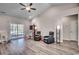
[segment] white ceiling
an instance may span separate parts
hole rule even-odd
[[[13,16],[19,17],[28,18],[29,16],[34,17],[39,14],[45,10],[47,9],[45,8],[48,8],[50,4],[40,4],[42,3],[37,4],[37,3],[32,5],[32,7],[36,8],[38,10],[33,11],[33,10],[29,13],[25,10],[19,10],[24,6],[19,5],[21,4],[15,3],[0,3],[0,12],[6,12],[5,14],[7,14]],[[1,14],[2,13],[0,13],[0,14]]]
[[[32,11],[29,13],[25,10],[19,10],[24,6],[22,6],[17,3],[0,3],[0,10],[0,14],[3,14],[1,12],[5,12],[7,13],[3,13],[5,14],[18,17],[27,18],[27,20],[30,16],[32,18],[44,12],[46,11],[44,10],[46,10],[50,7],[52,6],[53,7],[61,5],[67,5],[68,7],[68,4],[63,4],[65,3],[61,4],[63,3],[33,3],[32,7],[36,8],[37,10],[36,11]],[[25,4],[25,3],[24,2],[24,4]],[[69,5],[70,5],[70,4],[69,3]]]

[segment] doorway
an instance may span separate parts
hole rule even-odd
[[[63,28],[63,32],[64,42],[67,42],[65,41],[69,42],[71,46],[77,46],[78,44],[78,14],[74,15],[66,16],[64,19]]]
[[[10,24],[10,39],[17,39],[24,38],[24,25],[22,24]]]

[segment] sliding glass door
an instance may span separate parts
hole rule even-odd
[[[22,24],[10,24],[10,31],[11,39],[16,39],[25,37],[24,36],[24,25]]]
[[[17,27],[17,33],[19,38],[22,38],[24,35],[24,26],[22,24],[18,24]]]

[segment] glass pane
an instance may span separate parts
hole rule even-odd
[[[24,31],[23,27],[25,27],[21,24],[18,24],[18,37],[23,37],[24,36],[23,33],[24,35],[23,29]]]
[[[10,30],[11,38],[15,38],[17,35],[17,24],[11,24],[10,26]]]
[[[11,38],[19,38],[24,36],[24,31],[23,33],[24,29],[24,25],[20,24],[11,24],[10,26],[10,30]]]
[[[23,27],[25,27],[21,24],[18,24],[18,34],[23,34],[23,29],[24,31]]]

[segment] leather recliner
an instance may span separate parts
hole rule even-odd
[[[54,32],[49,32],[49,36],[44,36],[44,42],[48,44],[54,43]]]

